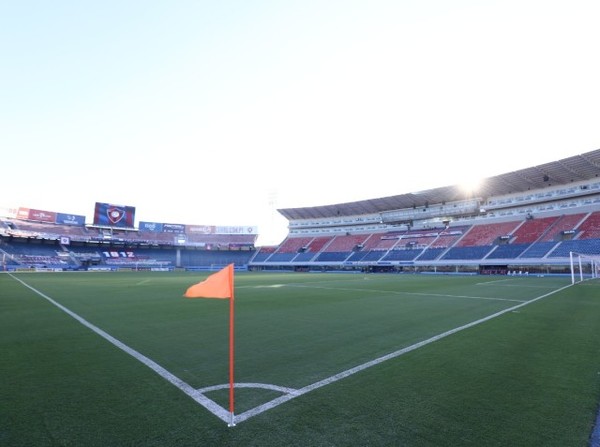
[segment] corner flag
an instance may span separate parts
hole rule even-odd
[[[221,270],[211,275],[203,281],[189,287],[183,296],[187,298],[210,298],[225,299],[229,298],[230,305],[229,334],[229,389],[230,413],[231,419],[229,425],[230,427],[235,426],[234,411],[234,264],[230,264]]]
[[[216,298],[218,299],[233,298],[233,264],[230,264],[218,272],[211,275],[203,281],[189,287],[185,292],[184,297],[189,298]]]

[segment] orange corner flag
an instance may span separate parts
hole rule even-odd
[[[229,298],[229,306],[230,310],[229,317],[229,390],[230,422],[227,424],[231,427],[235,426],[234,405],[234,390],[235,386],[234,377],[234,297],[234,263],[211,275],[201,282],[189,287],[183,296],[187,298],[215,298],[224,299]]]
[[[189,298],[216,298],[220,299],[233,298],[233,287],[234,265],[230,264],[218,272],[211,275],[203,281],[189,287],[185,292],[184,297]]]

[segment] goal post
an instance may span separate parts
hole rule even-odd
[[[583,281],[586,279],[592,279],[600,277],[600,254],[593,255],[574,252],[570,252],[570,266],[571,280],[572,284]]]

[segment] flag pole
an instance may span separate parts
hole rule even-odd
[[[229,391],[230,421],[228,425],[230,427],[235,426],[234,405],[235,400],[234,397],[234,333],[235,335],[234,326],[234,282],[233,278],[234,272],[234,265],[230,264],[229,268],[231,269],[229,277],[231,294],[230,299],[230,309],[229,332]]]
[[[230,419],[228,426],[232,427],[235,426],[234,406],[234,309],[235,302],[234,293],[234,264],[232,263],[216,273],[211,275],[203,281],[189,287],[183,295],[187,298],[215,298],[224,299],[228,298],[230,303],[229,330],[229,405]]]

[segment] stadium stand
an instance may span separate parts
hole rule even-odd
[[[592,213],[576,228],[580,235],[580,239],[596,239],[600,238],[600,211],[595,211],[597,212]]]
[[[552,241],[541,242],[537,242],[532,244],[521,253],[519,257],[523,258],[538,259],[542,259],[559,243]]]
[[[396,269],[400,271],[452,271],[481,272],[488,264],[493,272],[528,269],[565,270],[571,252],[600,255],[600,150],[485,179],[477,191],[465,192],[456,185],[377,199],[322,206],[278,210],[288,221],[289,235],[277,246],[255,247],[256,234],[203,234],[204,228],[198,227],[197,233],[185,234],[77,225],[64,225],[18,219],[14,217],[0,217],[0,254],[4,269],[33,268],[81,269],[96,267],[117,268],[211,268],[233,262],[254,269],[329,269],[358,270]]]
[[[382,259],[382,261],[412,261],[423,252],[423,249],[402,248],[404,249],[394,249],[389,251]]]
[[[0,248],[1,252],[7,255],[13,265],[22,265],[28,268],[38,268],[61,269],[66,268],[75,264],[68,252],[62,251],[60,245],[54,243],[50,244],[42,243],[39,241],[30,242],[16,241],[10,244],[4,242],[0,244]]]
[[[527,243],[520,244],[514,243],[509,244],[497,245],[495,249],[485,258],[486,260],[495,259],[514,259],[520,256],[523,252],[529,248],[531,244]]]
[[[560,240],[564,232],[567,231],[574,230],[583,220],[587,214],[585,213],[566,214],[561,214],[554,223],[542,236],[539,240],[540,242],[549,241]]]
[[[507,236],[519,226],[523,222],[517,221],[510,221],[506,222],[474,225],[457,243],[456,247],[466,247],[489,246],[500,238]]]
[[[287,237],[275,252],[280,253],[297,253],[307,248],[314,238],[312,237]]]
[[[522,223],[511,235],[511,242],[521,244],[532,243],[541,238],[552,226],[561,217],[555,216],[536,219],[531,218]]]
[[[277,250],[277,246],[262,246],[264,247],[259,247],[252,259],[252,262],[264,262]]]

